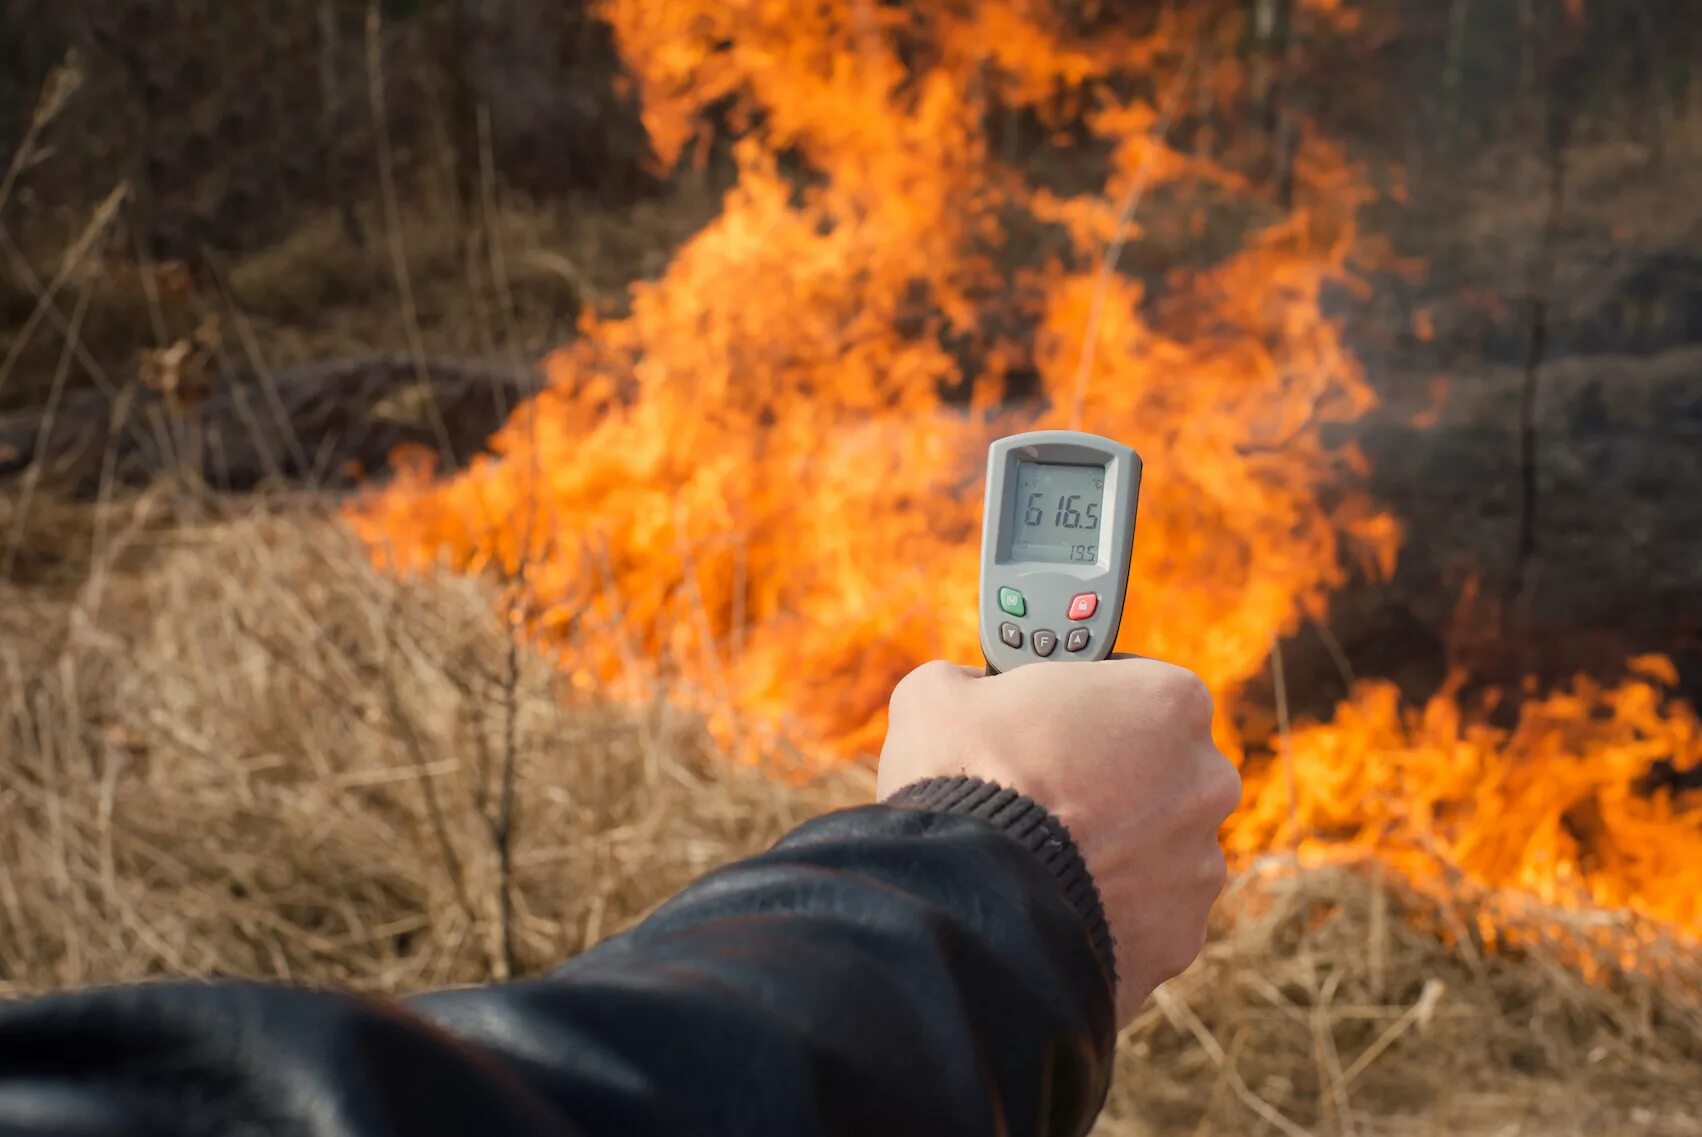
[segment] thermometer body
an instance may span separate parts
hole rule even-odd
[[[1101,660],[1110,655],[1122,614],[1130,567],[1142,462],[1130,447],[1103,437],[1071,431],[1039,431],[1002,438],[989,447],[980,572],[979,624],[982,648],[990,670],[1000,673],[1029,663]]]

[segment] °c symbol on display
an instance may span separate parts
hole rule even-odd
[[[1094,479],[1094,484],[1096,489],[1103,489],[1104,481],[1101,477],[1101,479]]]

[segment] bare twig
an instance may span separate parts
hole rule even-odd
[[[18,179],[39,157],[38,146],[41,136],[62,111],[82,85],[84,76],[79,58],[74,49],[49,73],[32,113],[23,137],[20,141],[4,174],[0,176],[0,211],[4,210]]]
[[[517,728],[519,708],[518,693],[521,675],[521,638],[524,634],[523,620],[510,619],[505,673],[502,690],[503,727],[502,750],[499,772],[500,786],[495,817],[486,816],[498,866],[498,957],[502,966],[496,978],[507,980],[518,972],[513,930],[514,880],[515,800],[519,764],[518,757]]]
[[[343,97],[339,59],[341,38],[336,0],[319,0],[316,16],[321,106],[321,139],[326,159],[328,177],[332,185],[345,235],[356,246],[364,245],[364,233],[351,196],[351,186],[344,167],[340,135],[343,124]]]
[[[1174,1025],[1192,1035],[1216,1067],[1224,1071],[1231,1087],[1238,1099],[1264,1121],[1289,1137],[1314,1137],[1309,1131],[1293,1122],[1248,1086],[1233,1063],[1228,1060],[1228,1054],[1204,1023],[1186,1002],[1171,995],[1163,986],[1153,993],[1153,1000]]]
[[[1357,1128],[1347,1080],[1344,1076],[1334,1036],[1334,1023],[1330,1008],[1340,981],[1340,972],[1333,972],[1321,983],[1316,982],[1316,969],[1310,968],[1314,984],[1309,1016],[1315,1060],[1328,1094],[1326,1100],[1336,1119],[1341,1137],[1351,1137]],[[1303,950],[1310,955],[1309,945]]]
[[[148,254],[143,234],[143,226],[138,223],[132,200],[128,229],[138,268],[138,276],[147,304],[149,318],[155,341],[155,348],[165,348],[172,340],[165,320],[158,282],[155,277],[152,259]]]
[[[33,340],[34,334],[51,309],[53,300],[64,284],[102,240],[128,193],[128,185],[120,184],[97,206],[84,230],[62,255],[59,270],[40,293],[31,313],[17,334],[7,355],[0,363],[0,390],[4,387],[25,347]]]
[[[435,780],[426,772],[431,764],[395,681],[395,667],[380,667],[389,716],[396,728],[410,760],[427,814],[429,825],[451,885],[454,899],[470,925],[476,925],[478,921],[461,860],[449,831],[446,815],[438,795]],[[392,597],[387,625],[398,616],[399,598]]]
[[[1351,691],[1356,680],[1355,672],[1339,640],[1330,628],[1327,621],[1313,617],[1311,622],[1333,663],[1343,684],[1344,690]]]
[[[38,427],[34,458],[26,472],[17,502],[12,533],[3,559],[0,563],[0,579],[10,578],[15,571],[17,558],[22,546],[34,498],[44,467],[50,463],[49,443],[70,367],[74,346],[78,341],[91,294],[91,282],[85,281],[79,292],[65,340],[54,373],[47,401]]]
[[[1539,506],[1539,462],[1536,411],[1541,373],[1548,347],[1551,304],[1565,200],[1572,111],[1568,98],[1563,97],[1564,84],[1577,82],[1565,72],[1565,62],[1554,67],[1546,116],[1546,155],[1549,175],[1546,210],[1533,277],[1525,366],[1521,383],[1518,419],[1520,495],[1517,541],[1503,608],[1503,634],[1509,635],[1516,605],[1523,595],[1531,560],[1536,550],[1537,515]]]
[[[480,197],[484,221],[485,246],[492,280],[500,302],[498,306],[503,322],[503,341],[511,363],[516,366],[527,365],[519,350],[521,338],[515,315],[515,307],[506,249],[502,236],[493,140],[489,108],[481,103],[478,109],[479,173]],[[499,414],[506,418],[509,409],[502,401],[498,403]],[[493,392],[500,401],[504,393],[498,390]]]
[[[28,258],[4,225],[0,223],[0,244],[18,278],[30,292],[32,299],[44,307],[49,320],[62,337],[75,342],[75,352],[77,360],[93,383],[109,396],[117,392],[106,370],[79,339],[68,334],[69,318],[59,308],[47,291],[47,282],[42,280]]]
[[[202,257],[212,271],[223,307],[238,335],[249,368],[256,378],[262,399],[266,404],[279,438],[304,477],[313,477],[314,468],[287,409],[274,372],[266,360],[250,321],[238,305],[229,281],[228,269],[220,255],[209,246],[202,245]],[[232,384],[229,389],[233,404],[249,431],[262,460],[273,474],[282,472],[270,444],[272,433],[265,430],[248,407],[245,393],[240,384]]]
[[[380,0],[370,0],[367,12],[367,66],[370,102],[379,154],[379,172],[386,224],[386,235],[409,348],[426,411],[443,461],[447,464],[453,461],[453,450],[426,364],[426,353],[402,229],[403,225],[385,90],[382,44],[383,16]]]
[[[1292,747],[1288,699],[1284,665],[1279,639],[1273,634],[1270,661],[1279,730],[1279,742],[1288,798],[1288,837],[1291,851],[1297,852],[1301,838],[1299,822],[1298,787]]]
[[[1391,1046],[1414,1026],[1429,1023],[1447,988],[1439,979],[1427,978],[1424,983],[1419,998],[1393,1023],[1382,1032],[1377,1039],[1367,1046],[1341,1074],[1343,1086],[1350,1086],[1362,1074]]]

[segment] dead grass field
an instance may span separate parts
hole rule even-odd
[[[868,799],[867,771],[831,770],[814,785],[790,789],[714,753],[695,723],[671,710],[661,690],[649,706],[609,707],[573,700],[541,660],[507,639],[484,586],[467,580],[399,581],[379,574],[320,504],[197,505],[159,493],[80,516],[90,572],[57,590],[11,588],[0,600],[0,994],[173,975],[261,977],[393,993],[539,971],[626,925],[699,872],[765,845],[812,812]],[[1126,1035],[1106,1134],[1702,1134],[1702,1008],[1696,971],[1663,982],[1628,974],[1589,986],[1556,960],[1451,949],[1418,928],[1436,914],[1398,884],[1348,869],[1296,873],[1279,858],[1241,875],[1222,907],[1221,926],[1200,965],[1163,991]]]

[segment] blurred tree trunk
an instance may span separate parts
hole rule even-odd
[[[1297,135],[1297,123],[1292,105],[1294,89],[1293,78],[1300,64],[1299,39],[1294,30],[1294,0],[1253,0],[1253,67],[1254,119],[1263,135],[1266,152],[1265,176],[1285,208],[1291,204],[1293,187],[1293,152]]]
[[[1262,123],[1265,119],[1273,85],[1271,56],[1269,48],[1275,25],[1277,0],[1251,0],[1252,58],[1251,88],[1253,97],[1254,118]]]
[[[1277,114],[1273,125],[1274,179],[1279,203],[1286,209],[1292,207],[1295,187],[1294,165],[1299,139],[1299,126],[1301,114],[1298,77],[1304,62],[1302,56],[1303,40],[1293,26],[1293,0],[1286,0],[1283,45],[1283,76],[1279,88]]]
[[[472,238],[480,223],[480,163],[484,160],[481,143],[479,87],[474,73],[482,46],[482,21],[467,0],[446,0],[444,16],[440,23],[440,46],[438,52],[442,73],[449,81],[448,109],[453,190],[463,230]]]
[[[1650,169],[1658,170],[1665,164],[1666,148],[1665,113],[1665,80],[1669,67],[1665,38],[1656,13],[1647,5],[1640,5],[1635,9],[1637,17],[1637,68],[1640,91],[1632,114],[1635,132],[1647,143]]]
[[[1512,572],[1508,582],[1503,613],[1508,621],[1521,618],[1529,568],[1536,556],[1540,501],[1544,454],[1539,450],[1538,403],[1548,352],[1555,284],[1555,268],[1563,227],[1570,154],[1580,116],[1588,94],[1589,73],[1585,69],[1588,28],[1567,13],[1557,25],[1544,61],[1546,103],[1543,108],[1544,160],[1548,176],[1546,212],[1532,277],[1525,369],[1521,384],[1518,424],[1520,483],[1518,526]],[[1511,621],[1503,629],[1509,636],[1516,630]]]
[[[1464,126],[1463,80],[1468,18],[1468,0],[1450,0],[1444,57],[1442,86],[1447,129],[1452,134],[1458,136]]]
[[[155,182],[155,166],[150,160],[157,120],[165,109],[160,104],[159,90],[151,79],[145,45],[120,34],[111,26],[96,19],[90,5],[85,3],[77,11],[87,43],[112,63],[129,96],[123,101],[131,124],[128,134],[130,145],[122,151],[121,167],[122,177],[130,189],[125,205],[127,222],[139,237],[138,243],[150,256],[157,231],[155,219],[160,197]]]
[[[1537,14],[1534,0],[1517,0],[1520,51],[1519,84],[1519,94],[1521,101],[1529,98],[1534,92],[1536,84],[1537,34]]]
[[[1216,160],[1218,126],[1216,93],[1211,83],[1197,77],[1193,82],[1194,104],[1192,111],[1194,122],[1194,135],[1193,150],[1195,157],[1211,161]],[[1198,54],[1198,76],[1210,76],[1218,64],[1219,46],[1217,31],[1209,20],[1201,26],[1196,47]],[[1233,45],[1228,55],[1233,56]]]
[[[345,234],[353,245],[364,246],[364,234],[353,201],[352,187],[344,159],[342,141],[345,122],[341,37],[335,0],[319,0],[317,18],[322,144],[326,172]]]

